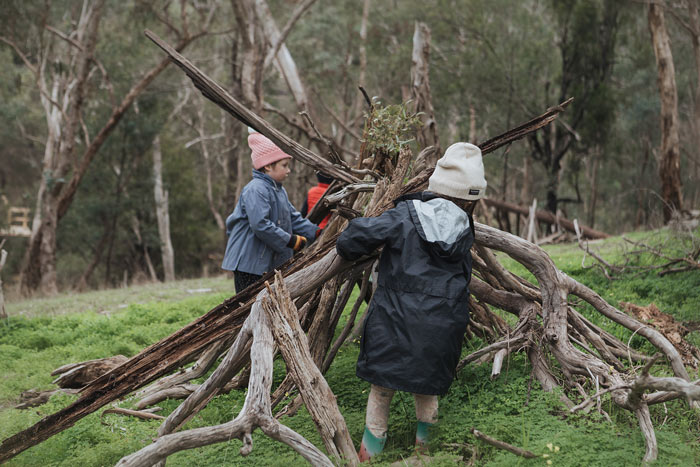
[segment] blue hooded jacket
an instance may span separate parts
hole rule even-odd
[[[283,186],[268,175],[258,170],[253,170],[253,179],[244,187],[233,213],[226,219],[226,228],[228,240],[223,262],[222,269],[260,275],[277,267],[293,256],[293,250],[286,246],[293,234],[302,235],[312,242],[319,227],[303,217],[292,205]]]

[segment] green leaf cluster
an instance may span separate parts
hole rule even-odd
[[[363,142],[367,144],[370,152],[382,152],[394,155],[398,154],[401,148],[415,140],[415,132],[421,125],[420,114],[409,111],[411,100],[400,104],[383,105],[379,100],[373,99],[372,109],[366,116],[365,130]]]

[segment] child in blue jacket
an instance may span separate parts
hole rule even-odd
[[[251,150],[251,156],[253,164],[252,179],[243,189],[234,211],[226,220],[228,240],[223,262],[222,269],[233,271],[236,291],[238,293],[270,271],[281,265],[291,257],[295,251],[301,250],[309,239],[314,240],[318,226],[303,217],[290,202],[282,183],[291,171],[289,165],[291,157],[263,135],[249,128],[248,144]]]
[[[480,148],[470,143],[456,143],[448,148],[429,179],[428,191],[406,195],[395,200],[395,206],[378,217],[353,219],[337,241],[336,250],[341,257],[353,262],[383,246],[378,265],[378,283],[365,319],[356,371],[358,376],[371,384],[366,413],[366,423],[359,454],[362,462],[382,451],[387,435],[390,402],[396,390],[413,393],[417,420],[416,446],[425,447],[428,441],[428,428],[437,422],[438,396],[447,392],[453,380],[469,318],[468,305],[472,262],[470,250],[474,240],[473,222],[464,202],[478,200],[484,196],[486,185]]]

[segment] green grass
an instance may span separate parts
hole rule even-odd
[[[149,283],[122,288],[99,290],[82,293],[64,292],[52,298],[37,298],[26,300],[14,300],[6,298],[6,310],[9,316],[42,317],[89,311],[102,314],[110,314],[122,311],[131,304],[156,302],[167,303],[177,302],[188,298],[206,294],[216,293],[233,294],[233,280],[227,276],[222,275],[210,278],[191,279],[165,283]]]
[[[500,377],[492,382],[489,365],[468,366],[459,374],[449,393],[440,399],[440,418],[430,446],[435,465],[454,465],[458,458],[466,465],[510,466],[515,465],[546,465],[546,459],[556,466],[601,465],[640,465],[645,446],[635,416],[611,405],[606,397],[603,406],[613,419],[612,424],[596,413],[569,415],[555,394],[544,393],[530,376],[529,362],[521,353],[508,357]],[[121,354],[129,356],[187,324],[228,297],[232,281],[223,277],[64,296],[54,299],[10,303],[10,320],[0,325],[0,406],[11,404],[22,390],[52,388],[50,371],[66,363]],[[151,443],[160,422],[145,421],[113,414],[101,415],[101,410],[80,420],[75,426],[26,451],[7,463],[12,466],[57,465],[86,466],[113,465],[123,456]],[[609,282],[598,270],[581,267],[582,251],[570,244],[545,247],[557,265],[569,275],[590,286],[616,307],[621,300],[646,305],[653,301],[660,309],[686,321],[700,319],[700,272],[681,273],[660,278],[653,271]],[[651,408],[660,451],[658,465],[700,465],[700,417],[682,402],[676,401]],[[182,466],[199,465],[302,465],[304,460],[289,448],[262,435],[258,429],[253,435],[254,449],[246,459],[240,456],[241,441],[235,440],[177,454],[168,458],[168,465]],[[369,385],[353,374],[359,346],[355,342],[341,349],[326,377],[336,396],[356,447],[359,443],[364,423],[364,411]],[[412,456],[416,424],[411,394],[397,393],[392,403],[387,447],[373,464],[385,465]],[[0,410],[0,439],[6,438],[75,400],[75,396],[58,395],[42,406],[24,411],[9,409]],[[207,407],[185,425],[185,429],[229,422],[241,409],[246,391],[237,391],[214,398]],[[489,435],[548,457],[526,460],[475,440],[470,433],[472,426]],[[296,416],[281,420],[318,446],[323,446],[307,411],[303,408]],[[623,242],[617,237],[593,245],[609,260],[616,262],[623,257]],[[629,339],[630,333],[588,310],[589,317],[624,339]],[[633,234],[635,239],[653,242],[673,238],[667,231]],[[278,358],[275,363],[275,385],[284,377],[284,363]],[[168,415],[180,401],[164,401],[162,415]],[[635,335],[631,345],[650,350],[643,340]],[[522,268],[499,255],[503,263],[522,274]],[[188,293],[187,289],[211,288],[212,292]],[[662,364],[652,370],[659,375],[667,370]],[[465,353],[479,343],[473,341],[465,346]],[[129,408],[131,400],[119,402]]]

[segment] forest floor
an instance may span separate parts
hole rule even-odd
[[[9,409],[23,390],[52,388],[50,371],[64,364],[120,354],[131,356],[197,318],[232,295],[232,279],[223,276],[161,284],[152,284],[8,303],[9,320],[0,323],[0,440],[8,437],[72,402],[76,396],[57,395],[44,405],[26,410]],[[567,466],[592,465],[640,465],[644,452],[644,442],[636,420],[630,413],[613,407],[606,395],[602,402],[613,423],[596,413],[570,415],[555,394],[542,393],[536,380],[530,379],[530,367],[523,353],[508,358],[498,379],[490,380],[490,365],[469,365],[459,373],[448,394],[440,399],[440,419],[430,443],[432,465],[544,465]],[[13,466],[58,465],[83,466],[113,465],[123,456],[151,442],[160,423],[111,414],[101,415],[101,410],[82,419],[75,426],[26,451],[6,464]],[[558,268],[595,289],[614,306],[626,301],[645,306],[652,303],[684,323],[695,324],[700,320],[700,270],[659,277],[654,270],[628,273],[611,282],[596,268],[582,268],[583,253],[574,243],[545,246]],[[652,407],[652,416],[659,444],[659,465],[700,465],[700,415],[680,400]],[[235,440],[170,456],[168,466],[240,465],[304,465],[304,461],[288,447],[268,439],[258,431],[253,434],[254,449],[246,459],[240,456],[241,441]],[[359,445],[364,423],[364,411],[369,385],[353,374],[359,348],[356,341],[342,348],[326,376],[346,420],[355,445]],[[412,457],[416,423],[411,395],[398,393],[391,406],[389,436],[385,452],[376,458],[375,465],[386,465]],[[217,397],[185,426],[185,429],[228,422],[241,409],[246,393],[242,390]],[[486,434],[543,456],[528,461],[475,440],[470,433],[472,426]],[[631,239],[678,249],[685,248],[684,239],[666,230],[625,235]],[[621,264],[630,245],[618,236],[590,245],[608,260]],[[309,415],[303,408],[297,415],[281,420],[319,446],[323,446]],[[587,313],[590,318],[642,351],[653,352],[645,340],[600,317]],[[275,363],[275,385],[284,377],[284,363],[278,358]],[[180,401],[161,402],[163,416],[169,414]],[[465,342],[465,354],[483,345],[478,339]],[[669,375],[668,367],[660,363],[653,368],[652,374]],[[686,337],[692,343],[700,346],[700,333],[696,330]],[[498,255],[505,265],[522,274],[513,263]],[[652,264],[654,259],[642,258],[634,264]],[[121,407],[130,407],[131,400],[120,401]],[[697,369],[690,369],[692,379],[698,377]]]

